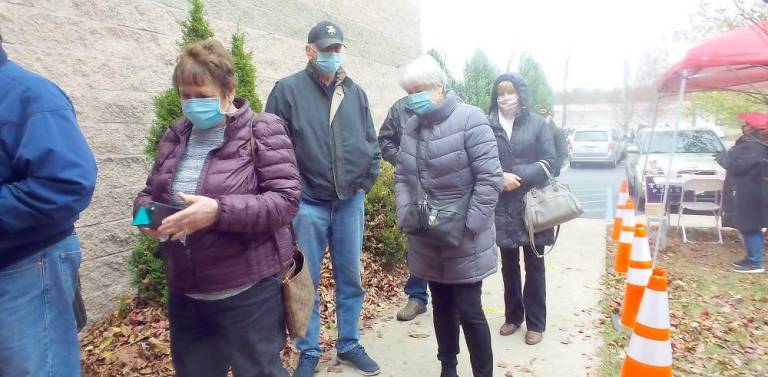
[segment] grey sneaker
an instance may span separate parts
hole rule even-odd
[[[752,265],[753,264],[748,264],[746,265],[745,265],[733,267],[733,271],[740,273],[761,273],[765,272],[765,270],[764,266]]]
[[[350,365],[351,366],[358,370],[358,372],[365,376],[372,376],[380,374],[380,369],[377,363],[373,359],[369,357],[364,349],[360,344],[354,348],[346,352],[341,353],[337,353],[337,358],[339,362]]]
[[[319,357],[307,354],[302,354],[300,357],[299,362],[297,367],[294,371],[292,377],[312,377],[319,369]]]
[[[733,261],[731,265],[735,268],[738,267],[752,266],[751,265],[751,263],[745,258],[735,261]]]
[[[397,320],[402,321],[408,321],[413,320],[417,316],[427,311],[426,305],[418,301],[419,300],[409,299],[408,303],[397,313]]]

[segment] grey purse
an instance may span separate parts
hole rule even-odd
[[[529,241],[532,248],[538,257],[542,257],[553,249],[540,254],[534,244],[534,234],[557,226],[555,243],[559,234],[559,226],[582,215],[583,211],[577,199],[570,191],[568,187],[553,177],[546,162],[538,161],[537,163],[543,168],[548,178],[548,184],[530,189],[525,195],[524,200],[525,204],[524,217],[529,236]]]

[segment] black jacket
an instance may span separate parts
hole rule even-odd
[[[395,158],[400,148],[400,143],[404,129],[408,120],[416,114],[408,107],[407,96],[400,99],[392,105],[379,131],[378,140],[382,154],[382,158],[394,166],[395,164]]]
[[[726,171],[726,180],[735,187],[736,194],[732,203],[734,212],[733,225],[736,229],[747,231],[755,231],[768,226],[768,142],[760,140],[750,135],[743,135],[730,150],[717,156],[717,161]]]
[[[310,62],[305,69],[276,82],[266,104],[265,111],[279,116],[285,120],[293,142],[302,182],[302,192],[317,200],[343,200],[351,198],[359,188],[369,192],[380,171],[380,152],[366,93],[340,69],[335,84],[327,86],[321,82],[316,68]],[[331,101],[336,86],[341,86],[344,96],[333,120],[329,125]]]
[[[553,173],[555,176],[559,176],[563,165],[568,158],[569,152],[565,133],[562,128],[557,126],[554,121],[550,120],[547,125],[552,136],[554,144],[556,156],[555,164],[553,166]]]
[[[554,143],[548,127],[544,118],[528,111],[528,89],[522,78],[514,73],[506,73],[499,77],[493,87],[491,97],[490,124],[496,138],[503,171],[521,176],[522,186],[516,190],[501,193],[495,214],[497,244],[502,248],[516,248],[529,245],[529,236],[524,220],[524,196],[531,188],[545,184],[548,177],[537,161],[543,160],[555,167],[556,156]],[[506,134],[498,119],[496,88],[501,81],[510,81],[514,84],[518,94],[520,108],[514,122],[511,139]],[[554,244],[554,232],[552,228],[535,234],[534,243],[537,247]]]

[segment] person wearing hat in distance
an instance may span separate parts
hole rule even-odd
[[[560,175],[562,167],[568,158],[568,145],[565,133],[563,129],[557,126],[553,119],[553,114],[551,110],[544,108],[539,108],[538,113],[544,118],[552,136],[555,148],[556,156],[555,163],[553,167],[553,175],[557,177]]]
[[[340,362],[351,365],[364,375],[377,375],[380,368],[359,343],[360,334],[359,323],[365,292],[361,280],[361,266],[360,259],[363,242],[365,193],[371,189],[380,171],[380,151],[367,97],[363,89],[350,79],[341,65],[344,47],[342,29],[332,22],[322,21],[310,30],[305,51],[308,61],[306,68],[277,82],[267,100],[266,111],[276,114],[285,120],[294,144],[301,178],[302,195],[299,211],[293,223],[299,247],[305,253],[308,267],[316,290],[319,283],[321,265],[326,248],[330,249],[330,254],[336,288],[335,292],[337,313],[338,337],[336,343],[337,357]],[[320,321],[318,296],[316,292],[314,306],[306,336],[294,341],[301,354],[294,376],[299,377],[311,376],[317,370],[321,353],[319,342]]]
[[[743,123],[743,134],[731,149],[716,156],[716,160],[726,171],[726,180],[732,180],[736,191],[734,207],[735,211],[735,228],[740,232],[746,251],[746,257],[732,263],[733,271],[741,273],[761,273],[765,271],[764,262],[765,237],[761,229],[768,226],[768,114],[754,112],[741,114],[739,118]]]

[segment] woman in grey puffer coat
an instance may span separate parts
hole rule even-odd
[[[398,153],[395,186],[398,221],[402,225],[409,205],[419,201],[417,192],[418,180],[431,198],[438,201],[453,201],[463,196],[468,190],[472,190],[467,213],[463,239],[458,247],[437,246],[421,238],[409,236],[408,264],[412,274],[428,281],[432,296],[434,325],[438,344],[438,357],[442,365],[442,377],[456,376],[457,355],[459,351],[459,324],[463,330],[469,351],[474,376],[492,376],[493,364],[489,327],[482,309],[481,294],[482,280],[496,271],[497,260],[495,243],[494,210],[502,185],[502,173],[495,140],[486,118],[480,109],[460,102],[457,96],[451,92],[445,93],[446,76],[432,57],[424,56],[407,65],[402,71],[401,85],[409,94],[409,106],[417,115],[409,120],[401,140],[401,149]]]
[[[521,77],[514,73],[504,73],[496,80],[491,96],[490,123],[497,140],[500,160],[504,173],[505,184],[496,209],[497,243],[501,249],[502,273],[504,282],[505,322],[499,333],[504,336],[514,333],[525,319],[527,330],[524,341],[532,346],[542,340],[546,322],[546,300],[544,259],[537,257],[536,252],[543,253],[543,248],[554,243],[554,229],[548,229],[535,234],[533,242],[537,250],[532,250],[524,218],[524,196],[532,188],[547,183],[547,176],[542,165],[555,166],[556,155],[553,139],[544,118],[528,110],[528,88]],[[526,272],[524,289],[522,285],[519,262],[522,246]]]

